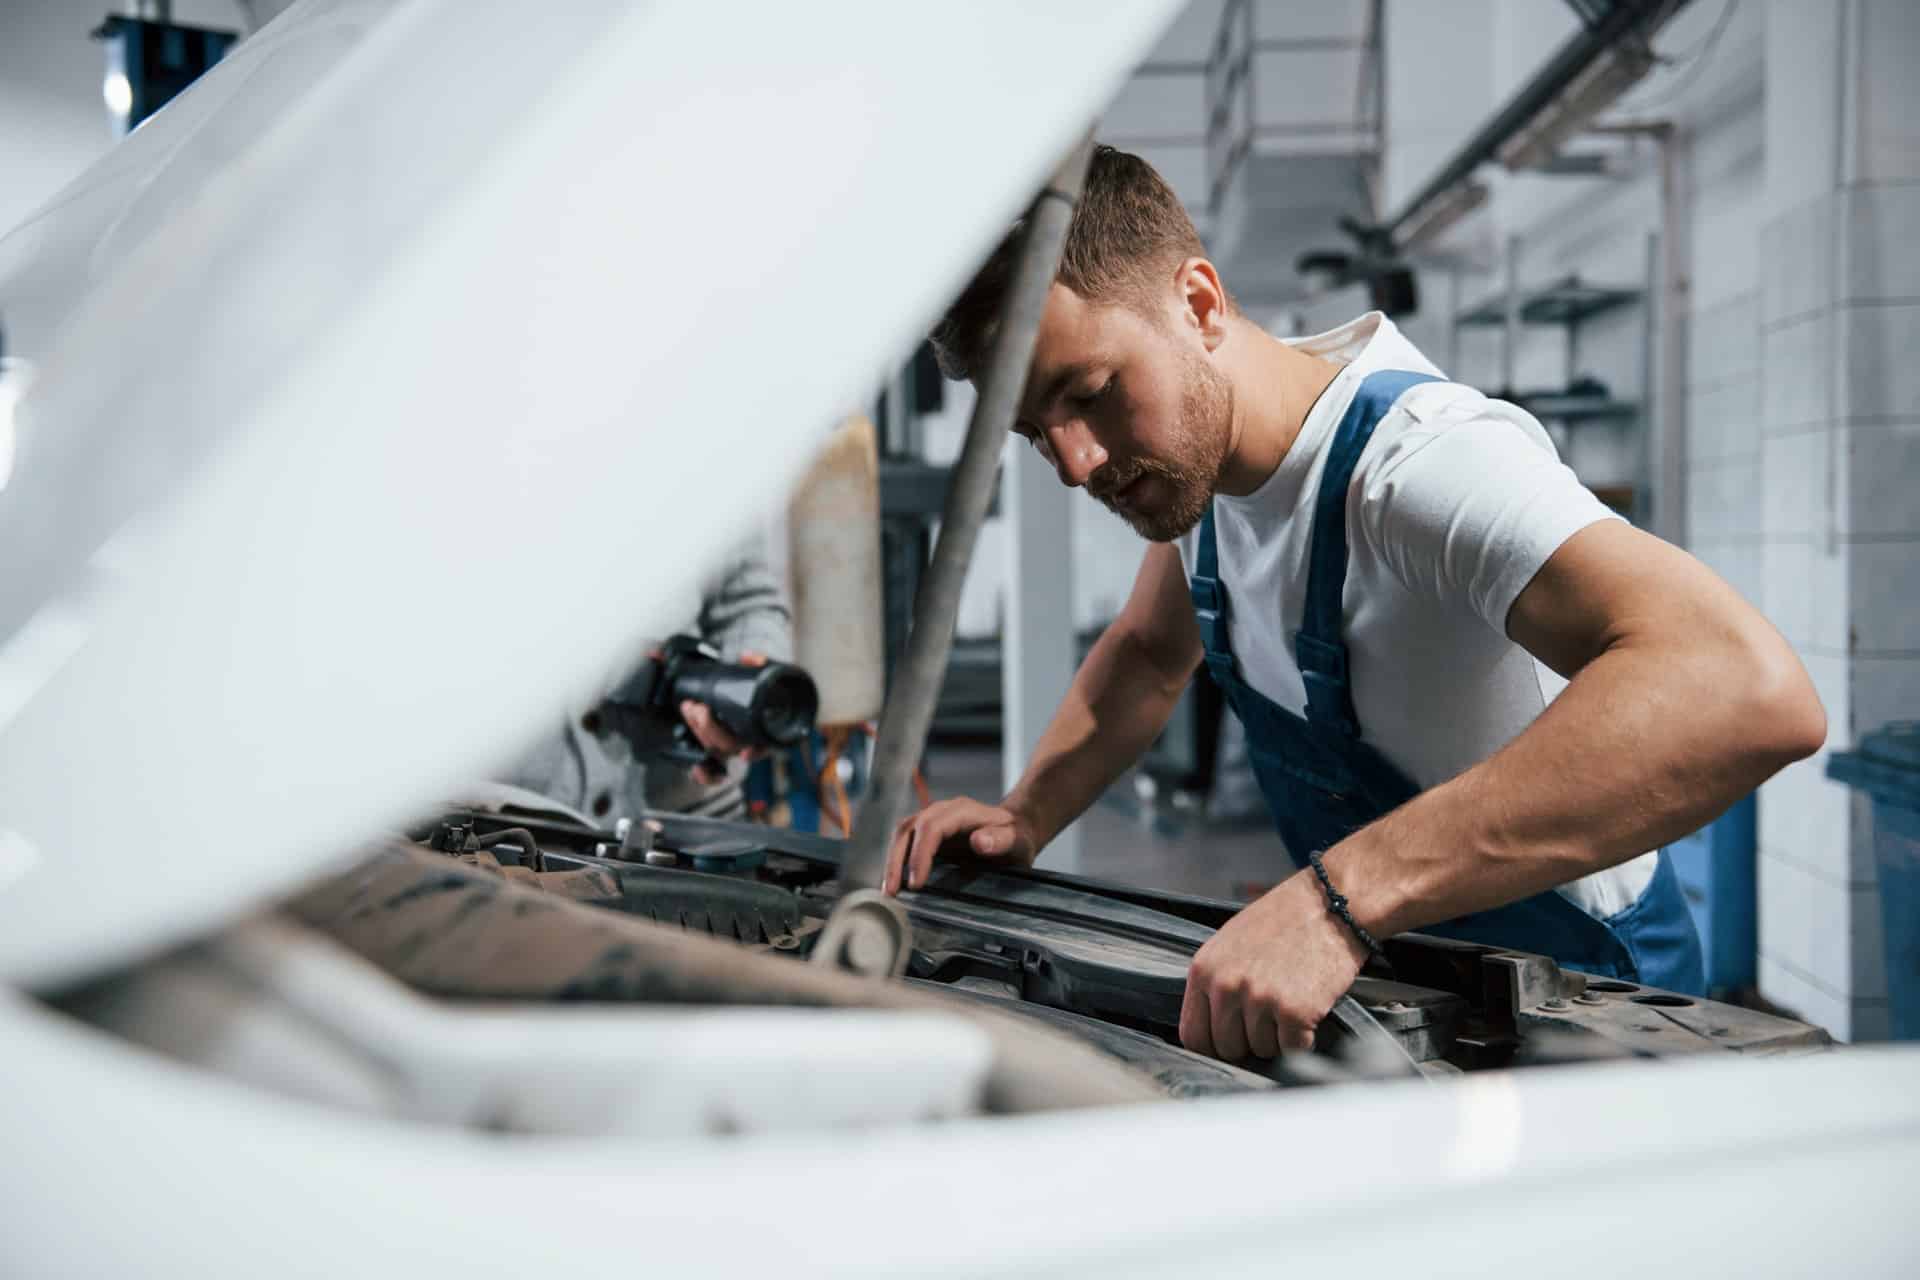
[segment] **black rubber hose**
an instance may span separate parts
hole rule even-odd
[[[960,459],[954,468],[931,565],[918,591],[913,626],[880,722],[868,795],[862,804],[841,870],[842,889],[880,888],[894,827],[903,815],[911,778],[921,758],[947,668],[966,573],[993,494],[1002,444],[1015,418],[1048,294],[1054,280],[1094,144],[1089,134],[1056,171],[1032,208]]]

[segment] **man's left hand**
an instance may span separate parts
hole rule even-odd
[[[1300,871],[1237,914],[1197,952],[1190,966],[1180,1021],[1180,1039],[1187,1048],[1228,1061],[1276,1057],[1281,1050],[1311,1048],[1316,1027],[1358,976],[1368,954],[1363,946],[1329,910],[1312,871]]]

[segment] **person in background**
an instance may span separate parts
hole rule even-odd
[[[711,762],[688,769],[671,761],[638,759],[626,739],[608,725],[595,704],[567,718],[497,780],[539,793],[605,825],[648,809],[722,818],[744,817],[746,805],[742,784],[748,754],[700,703],[684,703],[680,711],[695,735],[712,754]],[[791,661],[793,643],[791,615],[784,584],[770,561],[767,535],[757,534],[745,542],[685,600],[668,615],[681,621],[662,635],[686,634],[698,637],[733,662]],[[609,693],[632,673],[625,672],[602,692]]]

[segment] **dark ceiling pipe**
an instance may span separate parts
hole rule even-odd
[[[1688,0],[1617,0],[1600,18],[1568,39],[1542,68],[1492,117],[1382,229],[1397,242],[1401,231],[1423,208],[1469,177],[1483,164],[1493,160],[1504,143],[1528,125],[1570,84],[1614,44],[1683,7]]]

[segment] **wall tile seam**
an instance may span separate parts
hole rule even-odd
[[[1834,419],[1828,418],[1798,421],[1785,424],[1767,425],[1764,412],[1761,416],[1761,434],[1764,439],[1782,438],[1805,435],[1828,431],[1837,424]]]
[[[1763,945],[1759,950],[1759,955],[1777,965],[1798,980],[1814,988],[1821,994],[1844,1003],[1852,1004],[1853,998],[1848,992],[1837,990],[1822,979],[1808,972],[1777,953],[1771,953]]]
[[[1906,531],[1902,532],[1861,533],[1842,533],[1837,540],[1848,545],[1899,545],[1920,542],[1920,532]]]
[[[1876,889],[1879,883],[1875,880],[1864,880],[1846,876],[1837,876],[1827,869],[1807,862],[1796,856],[1785,853],[1776,847],[1762,842],[1759,847],[1759,856],[1769,858],[1782,865],[1805,874],[1827,888],[1844,890],[1849,892],[1861,889]],[[1836,782],[1831,785],[1839,786],[1844,785]]]
[[[1821,191],[1777,213],[1763,223],[1763,235],[1767,228],[1777,227],[1796,219],[1805,217],[1826,203],[1833,203],[1844,186],[1836,185],[1835,187]]]
[[[1751,384],[1763,375],[1764,366],[1757,361],[1750,365],[1743,365],[1731,372],[1711,378],[1686,382],[1685,387],[1689,399],[1703,398],[1709,395]]]
[[[1728,294],[1709,304],[1697,304],[1690,308],[1688,313],[1695,316],[1730,310],[1741,305],[1750,305],[1759,300],[1763,289],[1756,286]]]
[[[1762,450],[1757,446],[1737,453],[1688,458],[1686,469],[1690,474],[1706,474],[1728,470],[1738,466],[1760,460]]]
[[[1838,298],[1833,305],[1835,310],[1860,311],[1881,308],[1920,307],[1920,295],[1898,295],[1886,297],[1854,294]]]
[[[1850,192],[1883,189],[1920,188],[1920,178],[1879,178],[1877,179],[1857,179],[1843,184],[1837,189],[1841,192]]]
[[[1737,307],[1714,306],[1700,311],[1686,313],[1684,317],[1691,328],[1708,334],[1704,349],[1722,348],[1736,353],[1750,346],[1757,348],[1760,335],[1760,302],[1741,302]],[[1703,354],[1697,343],[1689,353],[1690,358],[1697,360]]]
[[[1830,318],[1835,309],[1835,304],[1830,301],[1812,309],[1793,312],[1787,315],[1761,321],[1760,331],[1763,336],[1770,336],[1798,326],[1812,328],[1817,321]]]
[[[1920,649],[1871,649],[1863,648],[1843,650],[1820,646],[1799,646],[1799,652],[1806,656],[1833,659],[1864,659],[1878,661],[1920,661]]]
[[[1697,311],[1686,312],[1683,316],[1692,328],[1724,331],[1715,334],[1714,341],[1726,341],[1730,346],[1735,336],[1757,340],[1760,332],[1759,302],[1743,302],[1737,307],[1717,305]],[[1737,323],[1740,317],[1746,317],[1744,323]]]
[[[1766,545],[1765,534],[1733,533],[1690,536],[1685,545],[1690,549],[1719,550],[1734,548],[1759,548]]]

